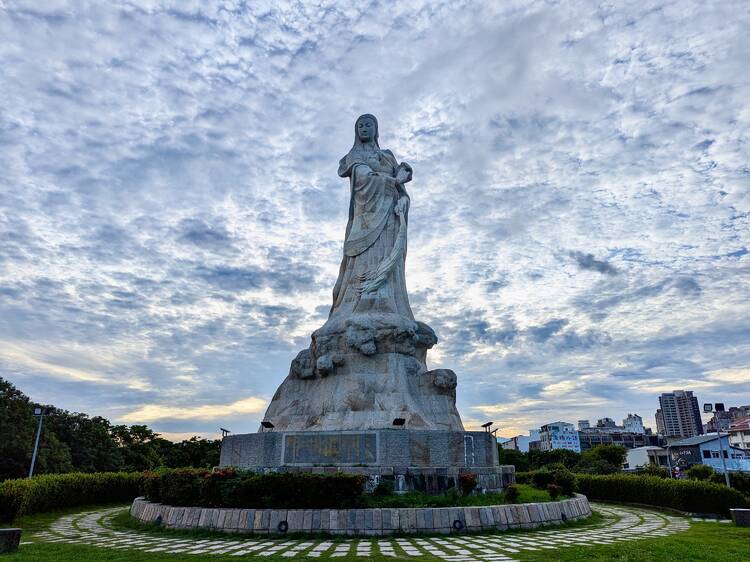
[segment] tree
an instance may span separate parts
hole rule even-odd
[[[530,450],[528,454],[530,469],[538,469],[551,464],[559,463],[565,466],[566,468],[571,469],[577,465],[581,459],[581,455],[577,452],[565,449],[555,449],[550,451]]]
[[[574,469],[578,472],[592,474],[612,474],[620,471],[627,455],[627,448],[616,445],[597,445],[593,449],[586,451],[581,455],[581,460]]]
[[[24,477],[28,472],[35,435],[36,420],[33,414],[33,406],[25,395],[15,388],[11,383],[0,378],[0,479]]]
[[[714,472],[713,468],[710,466],[701,464],[697,464],[690,467],[687,471],[687,475],[689,479],[694,480],[709,480],[712,476]]]
[[[530,466],[528,454],[515,450],[502,448],[498,444],[499,460],[501,465],[513,465],[517,472],[525,472],[529,470]]]
[[[68,446],[71,453],[71,461],[76,471],[87,472],[102,472],[120,470],[122,463],[121,454],[114,439],[110,433],[111,424],[105,418],[99,417],[90,418],[85,414],[69,412],[52,407],[48,415],[49,421],[45,421]]]
[[[73,413],[51,406],[45,406],[45,415],[35,473],[55,473],[75,471],[96,472],[127,470],[138,471],[157,468],[161,466],[210,468],[219,464],[221,441],[204,439],[196,436],[178,443],[167,440],[146,425],[113,425],[105,418],[98,416],[92,418],[82,413]],[[0,377],[0,479],[25,477],[28,473],[38,420],[33,415],[35,404],[9,382]]]
[[[607,462],[616,467],[622,467],[627,457],[627,449],[621,445],[602,444],[594,447],[591,451],[593,455]]]

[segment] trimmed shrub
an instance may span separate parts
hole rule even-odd
[[[750,498],[750,473],[734,472],[730,472],[729,475],[731,487],[737,490]],[[725,479],[723,473],[713,473],[710,478],[711,482],[723,485],[725,484]]]
[[[547,486],[547,490],[549,494],[551,499],[555,502],[562,492],[562,488],[559,486],[555,484],[550,484]]]
[[[381,497],[392,496],[394,492],[395,482],[392,480],[381,479],[376,486],[373,491],[373,495],[377,497]]]
[[[70,473],[55,475],[41,475],[28,479],[6,480],[0,484],[0,521],[9,522],[19,516],[89,504],[98,504],[131,501],[140,494],[142,473],[96,473],[90,474]]]
[[[525,472],[515,472],[515,482],[519,484],[527,484],[531,483],[531,478],[534,472]]]
[[[178,506],[269,508],[290,508],[294,509],[317,508],[344,508],[357,506],[362,496],[365,482],[364,477],[339,473],[327,475],[304,473],[276,473],[262,474],[229,469],[213,472],[200,469],[176,469],[158,471],[148,475],[149,484],[143,486],[147,500]],[[159,479],[158,483],[151,482],[152,478]],[[155,491],[159,495],[151,495]]]
[[[544,490],[550,485],[554,485],[559,486],[562,493],[569,496],[575,492],[576,488],[576,478],[574,474],[568,470],[563,465],[559,464],[557,465],[551,465],[531,474],[531,479],[534,487]]]
[[[236,493],[236,486],[232,486],[237,479],[237,472],[232,468],[225,468],[212,472],[207,472],[202,475],[202,482],[198,483],[199,489],[199,500],[202,505],[210,507],[219,507],[223,506],[226,498],[231,496]],[[201,477],[200,472],[196,476]]]
[[[553,484],[553,472],[545,468],[531,473],[531,481],[534,487],[540,489],[546,489],[548,485]]]
[[[159,488],[160,490],[160,500],[152,500],[169,505],[188,506],[206,505],[202,502],[204,496],[203,491],[204,478],[211,473],[205,469],[192,469],[180,468],[182,469],[162,470],[157,472],[160,478]]]
[[[709,480],[714,473],[713,467],[706,465],[701,464],[697,464],[690,467],[687,471],[687,475],[689,479],[694,480],[705,481]]]
[[[670,477],[668,468],[659,466],[653,463],[650,463],[644,467],[642,475],[654,476],[665,479]]]
[[[477,486],[477,478],[476,474],[470,472],[459,474],[459,485],[464,496],[470,495]]]
[[[503,492],[508,502],[512,503],[516,502],[520,495],[520,491],[518,487],[514,484],[509,484],[511,485],[506,486]]]
[[[687,480],[664,479],[651,476],[637,476],[619,475],[599,476],[578,474],[577,478],[579,490],[591,500],[606,500],[646,504],[670,508],[690,512],[729,515],[729,508],[750,508],[750,500],[736,490],[715,483]]]

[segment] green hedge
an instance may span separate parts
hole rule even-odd
[[[652,476],[609,475],[604,476],[577,474],[578,490],[592,500],[605,500],[647,504],[671,508],[687,512],[729,515],[729,508],[750,508],[750,500],[740,492],[715,483],[686,480],[664,479]]]
[[[533,472],[527,471],[522,471],[520,472],[515,472],[515,482],[518,484],[530,484]]]
[[[0,483],[0,522],[11,522],[18,516],[82,505],[132,501],[140,493],[142,473],[123,473],[95,473],[91,474],[75,473],[36,476],[30,479],[21,479],[7,480]]]
[[[143,487],[146,498],[150,501],[179,506],[264,508],[290,508],[294,509],[317,508],[340,508],[353,507],[361,503],[365,481],[364,477],[339,473],[326,475],[305,473],[273,473],[263,474],[227,469],[215,472],[196,469],[175,469],[145,473]]]

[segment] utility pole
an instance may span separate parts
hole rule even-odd
[[[730,480],[726,465],[726,460],[725,460],[723,447],[721,439],[721,434],[720,425],[717,424],[717,434],[719,442],[720,455],[722,463],[724,474],[725,482],[727,487],[731,487]],[[730,448],[731,451],[731,445]]]
[[[717,412],[725,412],[724,403],[709,404],[711,403],[704,403],[704,412],[713,414],[716,425],[716,430],[719,443],[720,456],[722,464],[726,486],[731,488],[730,478],[727,469],[721,437],[721,422],[717,416]],[[731,444],[730,446],[730,452],[731,450]]]
[[[33,452],[31,463],[28,476],[30,479],[33,475],[33,473],[37,456],[41,432],[44,413],[44,408],[35,408],[34,415],[39,417],[39,421]]]

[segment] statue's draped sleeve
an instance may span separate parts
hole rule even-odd
[[[344,252],[345,257],[357,256],[366,250],[376,241],[383,229],[392,210],[393,200],[386,188],[388,184],[395,185],[395,178],[386,174],[374,173],[361,154],[352,150],[348,155],[340,160],[338,173],[342,177],[349,177],[351,190],[350,199],[349,220],[347,225]],[[395,171],[396,161],[390,151],[380,151],[379,155],[390,163]]]

